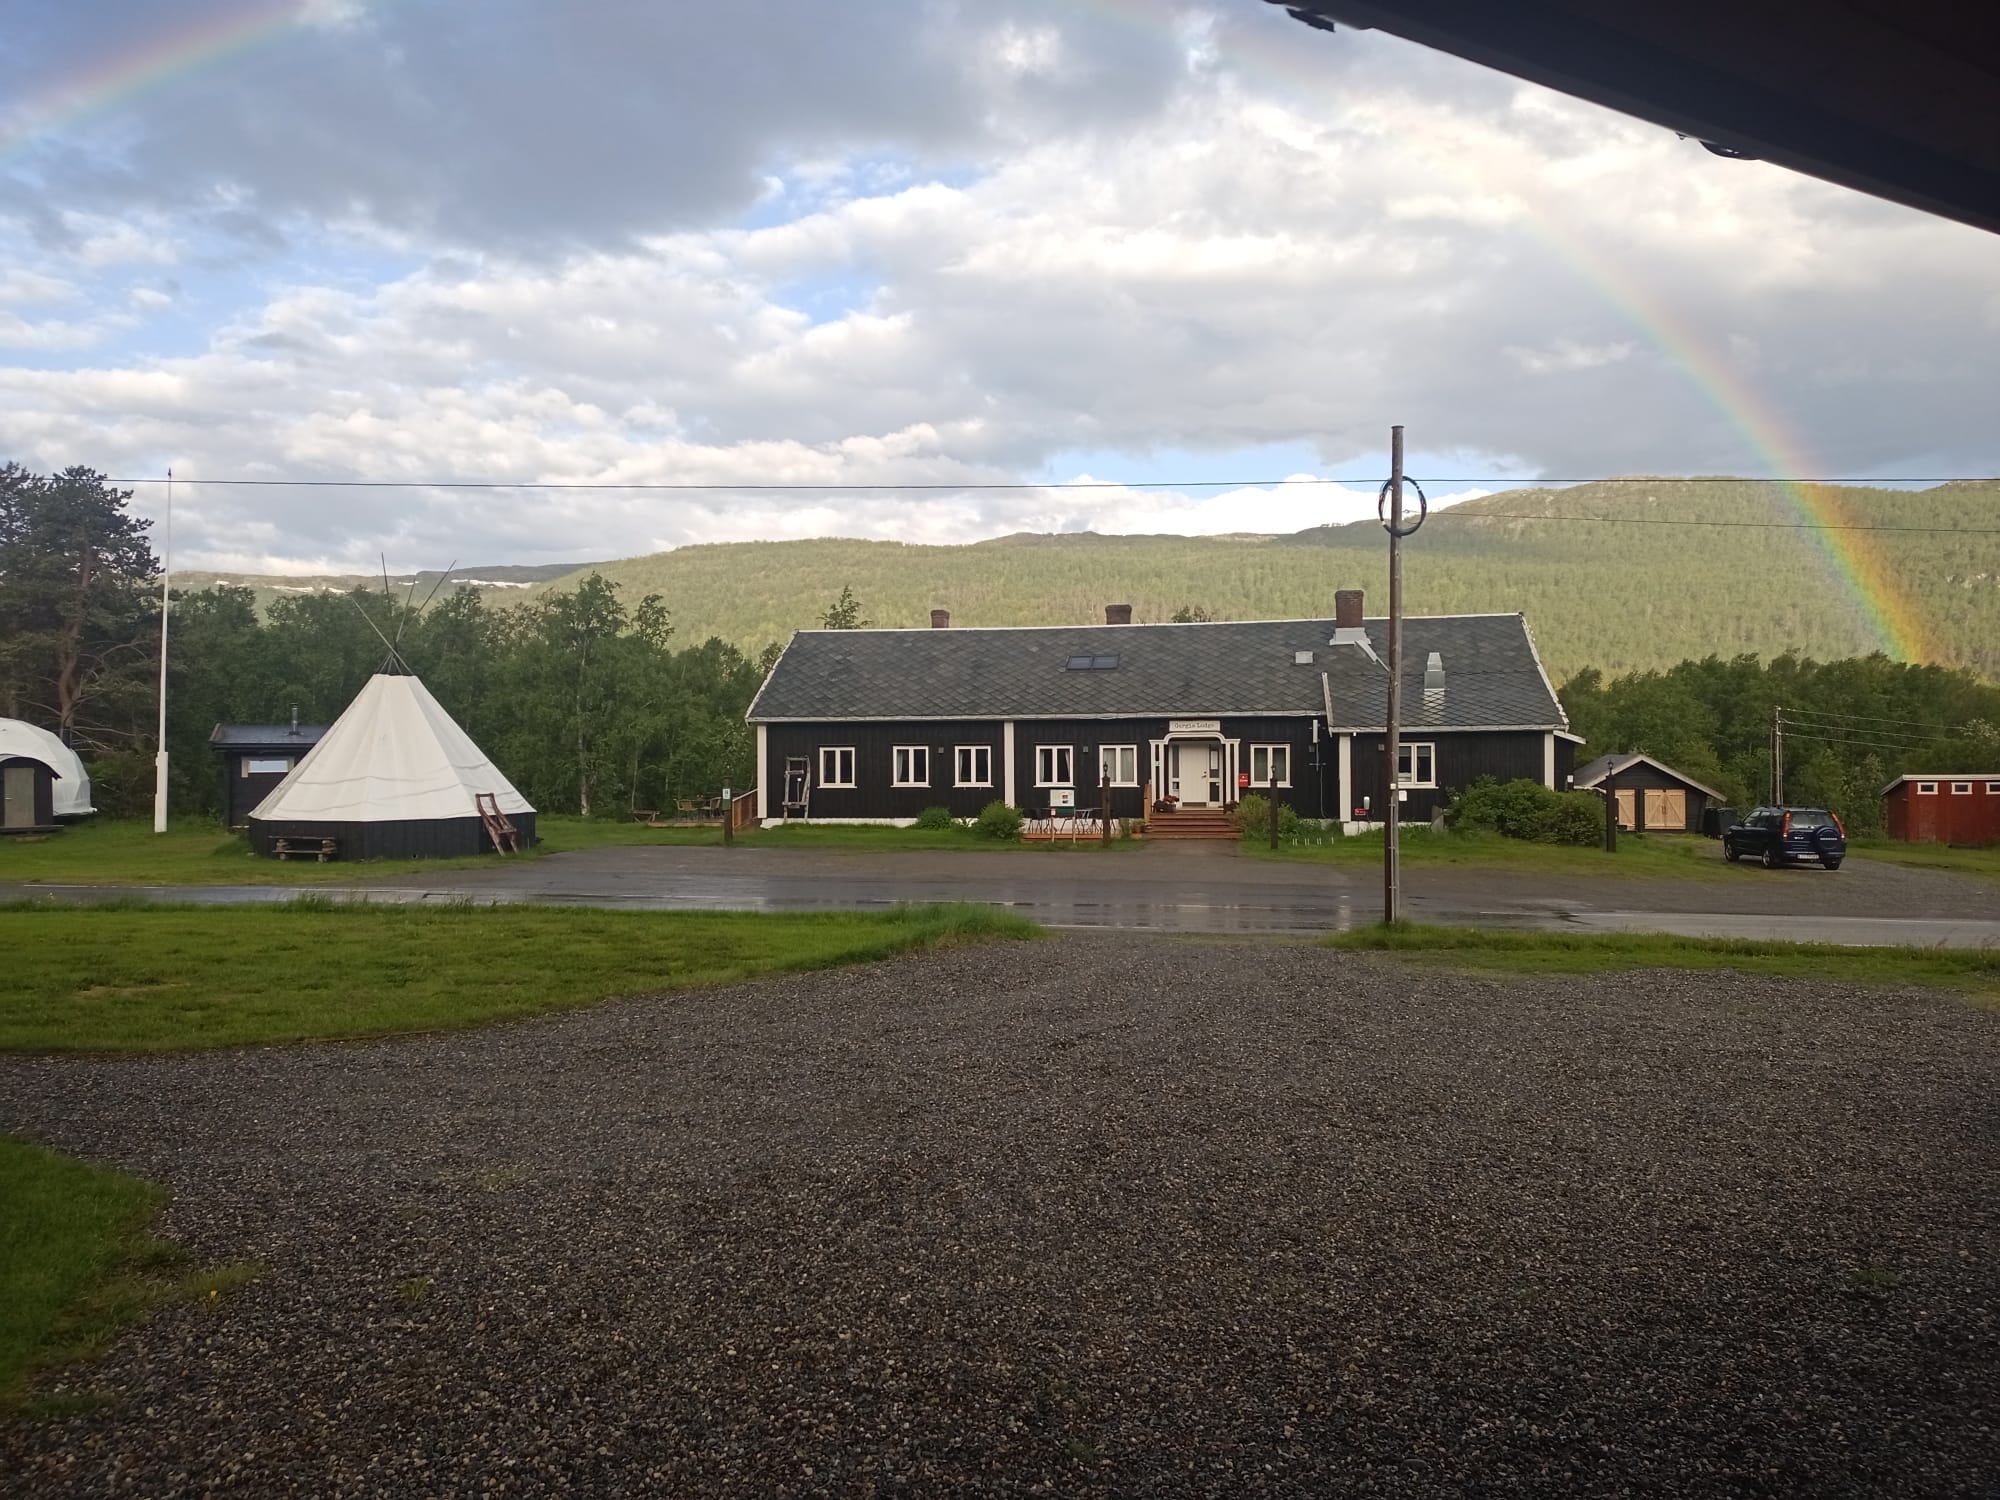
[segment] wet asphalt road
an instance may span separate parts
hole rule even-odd
[[[537,861],[431,875],[383,877],[309,889],[336,899],[600,905],[641,909],[825,910],[882,907],[913,901],[965,900],[1009,906],[1050,926],[1243,935],[1342,930],[1380,920],[1380,878],[1370,869],[1321,867],[1259,859],[1229,844],[1164,843],[1123,851],[880,852],[742,848],[626,847],[558,854]],[[1717,857],[1712,875],[1668,880],[1619,880],[1421,868],[1404,870],[1406,913],[1417,921],[1554,930],[1635,931],[1843,943],[1978,946],[2000,945],[2000,884],[1851,858],[1839,873],[1728,866]],[[0,899],[149,899],[227,904],[283,901],[302,892],[294,887],[82,887],[0,885]]]

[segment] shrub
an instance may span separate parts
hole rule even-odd
[[[1254,792],[1244,794],[1231,813],[1232,819],[1239,830],[1246,834],[1263,834],[1269,832],[1270,798]],[[1297,812],[1287,804],[1279,804],[1279,828],[1281,839],[1295,835],[1299,821]]]
[[[917,817],[915,825],[918,829],[929,830],[947,830],[956,826],[956,820],[948,809],[942,806],[932,806],[924,809]]]
[[[1587,846],[1601,840],[1604,816],[1600,799],[1588,793],[1558,793],[1533,780],[1522,779],[1501,783],[1490,777],[1480,779],[1453,797],[1446,815],[1447,826],[1459,830],[1485,829],[1513,838],[1538,842]]]
[[[1000,841],[1018,840],[1021,834],[1024,818],[1019,810],[1002,800],[995,800],[986,805],[979,815],[974,826],[979,836]]]
[[[110,818],[134,817],[151,812],[155,789],[155,765],[152,755],[136,750],[102,751],[86,765],[86,773],[91,779],[93,804],[99,813]]]

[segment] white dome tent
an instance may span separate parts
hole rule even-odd
[[[90,780],[79,757],[54,733],[18,719],[0,719],[0,760],[17,758],[38,761],[53,773],[53,817],[59,822],[81,819],[94,813]]]
[[[461,856],[495,851],[495,841],[478,804],[482,793],[513,826],[523,847],[534,841],[535,811],[415,676],[377,673],[299,763],[249,815],[250,836],[259,854],[275,855],[281,840],[294,850],[332,840],[333,856],[342,859]]]

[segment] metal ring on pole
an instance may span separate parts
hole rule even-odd
[[[1421,488],[1414,479],[1404,475],[1403,484],[1416,492],[1418,507],[1416,519],[1399,529],[1391,524],[1386,509],[1395,483],[1393,479],[1384,482],[1378,494],[1378,518],[1385,529],[1400,537],[1408,536],[1419,530],[1427,516],[1427,501]]]

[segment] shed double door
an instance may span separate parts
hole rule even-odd
[[[0,769],[0,827],[26,828],[36,826],[36,775],[33,767],[16,765]]]
[[[1685,789],[1648,788],[1643,790],[1644,825],[1635,821],[1639,791],[1634,789],[1616,789],[1617,819],[1620,827],[1629,830],[1640,828],[1658,831],[1685,831],[1687,822]]]

